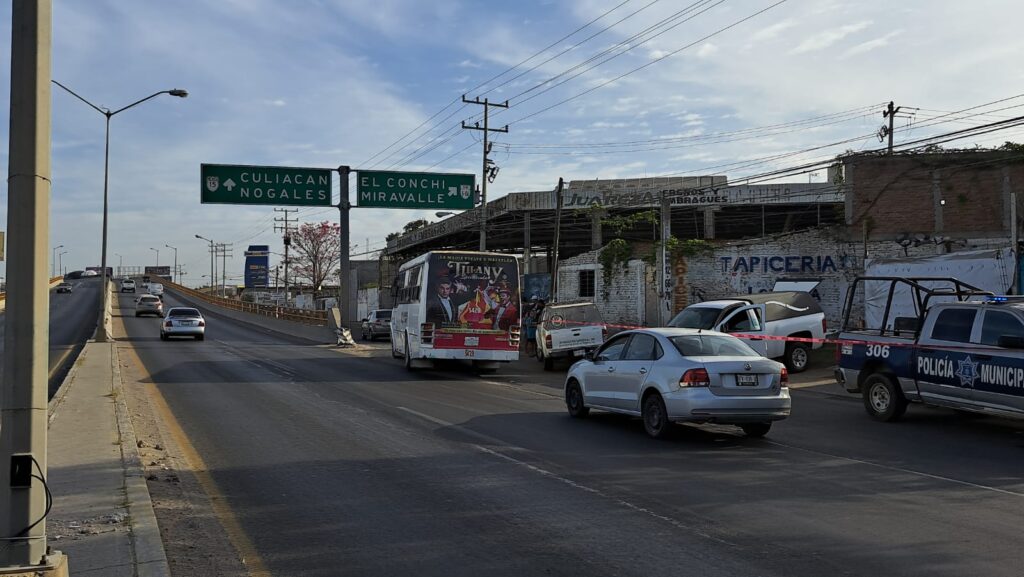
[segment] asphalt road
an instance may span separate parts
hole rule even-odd
[[[583,421],[570,419],[552,382],[500,375],[481,379],[458,369],[410,374],[388,356],[367,358],[346,355],[211,315],[205,342],[158,340],[158,319],[125,318],[129,339],[262,560],[274,575],[700,575],[704,576],[941,575],[1019,576],[1024,565],[1024,458],[1024,425],[990,418],[967,419],[950,412],[913,407],[902,424],[879,424],[868,419],[858,401],[829,386],[795,390],[793,418],[776,425],[765,440],[747,439],[731,427],[681,426],[674,439],[661,442],[646,438],[638,421],[598,413]]]
[[[49,395],[53,396],[85,341],[94,333],[99,314],[100,282],[97,278],[68,280],[74,287],[72,293],[56,293],[54,288],[50,290],[49,353],[48,357],[49,373]],[[2,374],[5,327],[4,316],[0,311],[0,374]]]

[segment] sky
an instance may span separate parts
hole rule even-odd
[[[494,133],[491,157],[501,169],[487,193],[491,199],[516,191],[552,190],[559,181],[724,173],[732,180],[855,150],[877,149],[883,104],[892,100],[907,113],[896,120],[896,143],[1021,115],[1024,107],[1024,36],[1018,32],[1024,5],[1010,1],[884,0],[529,0],[514,2],[472,2],[465,0],[53,0],[52,77],[101,108],[117,109],[160,90],[185,88],[188,98],[160,96],[111,118],[109,264],[115,266],[173,265],[175,247],[188,285],[199,286],[209,268],[208,245],[195,234],[234,246],[227,276],[241,284],[245,248],[251,244],[270,244],[275,265],[283,248],[272,207],[200,204],[201,163],[479,173],[481,161],[480,131],[461,130],[461,122],[478,122],[483,107],[461,103],[461,96],[510,103],[508,110],[492,109],[491,126],[510,126],[507,134]],[[52,92],[52,177],[50,241],[69,271],[99,264],[102,210],[104,117],[54,85]],[[383,247],[385,235],[418,218],[438,219],[432,211],[353,209],[351,232],[353,258]],[[0,59],[0,156],[7,165],[10,80],[9,57]],[[962,147],[1024,140],[1018,128],[953,143]],[[304,209],[296,213],[300,222],[337,221],[337,209]],[[0,45],[10,46],[11,12],[0,14]],[[7,184],[0,185],[0,210],[6,223]],[[797,178],[823,182],[821,172]],[[762,159],[816,148],[769,162]]]

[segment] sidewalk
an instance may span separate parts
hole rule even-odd
[[[99,343],[89,341],[49,406],[48,481],[54,501],[46,526],[50,547],[66,554],[71,576],[129,577],[134,576],[169,577],[170,573],[138,454],[136,441],[122,391],[116,343]]]

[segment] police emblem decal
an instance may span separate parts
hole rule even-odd
[[[972,388],[979,375],[978,370],[978,363],[973,361],[969,355],[966,358],[958,361],[958,368],[955,374],[960,380],[960,386]]]

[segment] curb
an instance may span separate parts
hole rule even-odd
[[[125,492],[131,527],[131,537],[136,567],[136,575],[140,577],[170,577],[171,573],[158,526],[138,449],[137,440],[131,421],[123,390],[117,344],[111,341],[112,388],[114,395],[124,474]]]

